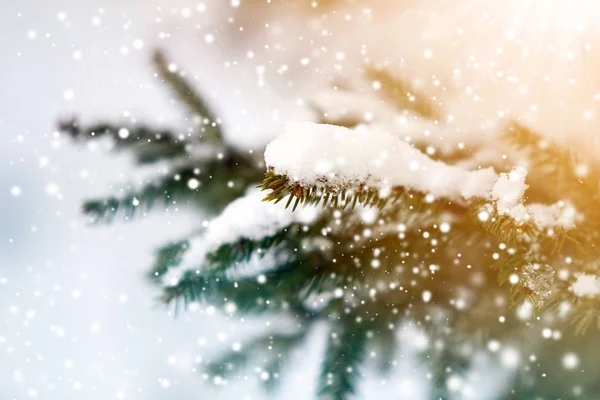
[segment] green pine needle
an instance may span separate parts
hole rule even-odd
[[[137,190],[130,192],[123,196],[89,200],[84,203],[83,212],[89,217],[92,223],[112,223],[118,218],[130,220],[140,215],[144,215],[158,206],[167,207],[181,202],[183,206],[185,201],[192,202],[201,197],[203,188],[193,190],[188,187],[187,182],[193,178],[201,181],[203,177],[196,174],[194,167],[185,167],[173,174],[156,179]]]
[[[303,343],[307,333],[307,329],[301,329],[296,332],[261,336],[241,346],[240,351],[230,351],[221,356],[216,360],[210,363],[206,368],[209,374],[226,378],[230,377],[241,372],[252,359],[258,361],[259,357],[264,359],[264,370],[270,375],[263,383],[267,392],[273,392],[278,386],[280,373],[284,365],[288,360],[296,348]]]
[[[318,393],[321,399],[332,400],[347,400],[356,397],[358,381],[362,378],[360,371],[365,359],[368,341],[367,334],[369,326],[364,322],[359,322],[359,317],[352,315],[346,315],[335,325],[335,329],[331,332],[322,363]]]
[[[149,127],[143,125],[137,126],[121,126],[113,124],[96,124],[83,128],[81,128],[76,120],[70,120],[59,123],[59,130],[67,134],[77,141],[84,141],[100,139],[110,137],[115,144],[114,149],[123,151],[127,150],[133,153],[138,163],[143,164],[153,163],[158,161],[171,159],[182,156],[187,157],[186,145],[185,141],[176,138],[174,133],[169,130],[155,130]]]
[[[600,178],[600,163],[596,160],[588,160],[577,154],[564,145],[560,145],[521,124],[514,122],[503,131],[504,138],[516,148],[526,153],[528,158],[532,164],[529,169],[530,174],[533,179],[529,179],[531,186],[530,192],[542,197],[541,201],[552,202],[569,199],[575,203],[577,209],[584,210],[595,209],[600,198],[600,189],[598,185]],[[598,219],[594,218],[591,222],[595,223],[597,228]]]
[[[90,200],[84,203],[83,211],[93,223],[111,223],[118,218],[130,220],[138,216],[143,215],[157,207],[182,206],[200,207],[210,212],[218,212],[244,193],[247,187],[258,180],[262,174],[262,170],[246,159],[235,153],[222,158],[199,160],[195,164],[188,163],[168,175],[155,178],[152,182],[122,196]],[[193,179],[198,181],[198,188],[192,189],[187,184]]]
[[[156,69],[161,78],[168,84],[174,93],[187,107],[192,114],[201,118],[207,120],[207,124],[203,124],[201,133],[205,133],[204,137],[222,142],[223,136],[218,120],[207,101],[197,94],[192,85],[187,81],[182,73],[172,72],[169,68],[169,64],[164,54],[160,51],[156,51],[153,57],[153,61]]]
[[[153,280],[157,281],[167,272],[170,267],[178,266],[181,262],[184,255],[189,248],[189,242],[187,239],[167,244],[159,249],[158,248],[155,261],[148,276]]]
[[[353,210],[356,206],[375,207],[381,210],[388,205],[399,203],[417,206],[426,206],[425,202],[421,201],[423,196],[417,193],[400,188],[394,188],[388,196],[382,196],[380,190],[376,188],[370,188],[360,185],[350,188],[340,189],[325,185],[316,184],[311,186],[303,186],[299,183],[290,181],[287,176],[278,174],[272,171],[267,171],[261,186],[262,191],[271,190],[262,201],[277,203],[287,198],[286,209],[291,205],[294,212],[298,205],[330,207],[343,210],[349,207]]]
[[[205,261],[207,270],[213,274],[221,274],[227,272],[234,266],[240,263],[249,261],[255,253],[262,257],[270,250],[275,248],[282,244],[285,244],[284,248],[292,251],[299,246],[302,239],[313,236],[315,231],[314,227],[309,230],[303,230],[301,224],[292,224],[281,229],[273,235],[267,236],[256,240],[243,237],[232,243],[226,243],[221,245],[216,249],[208,253]]]
[[[311,296],[329,292],[339,285],[339,277],[331,274],[331,260],[318,253],[313,253],[282,261],[275,268],[262,273],[260,280],[256,275],[239,278],[232,276],[220,274],[214,274],[210,269],[210,265],[206,268],[202,267],[195,271],[187,271],[176,285],[165,288],[161,300],[168,305],[174,305],[176,314],[182,303],[185,309],[190,303],[195,302],[211,304],[217,306],[232,302],[236,305],[238,312],[249,313],[281,312],[293,308],[299,310],[303,310],[302,302]]]

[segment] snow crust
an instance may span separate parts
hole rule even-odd
[[[209,243],[217,245],[235,241],[243,237],[249,239],[258,239],[275,234],[280,229],[293,223],[310,223],[315,219],[318,213],[315,208],[302,208],[295,212],[285,208],[283,203],[275,204],[263,202],[264,194],[260,189],[252,189],[245,196],[234,201],[217,217],[210,223],[204,239]]]
[[[523,203],[526,190],[528,186],[525,182],[527,174],[527,170],[522,167],[515,167],[509,174],[503,173],[499,177],[487,196],[496,203],[496,211],[501,215],[508,215],[519,222],[533,221],[538,227],[547,229],[557,227],[572,228],[575,222],[576,212],[572,206],[564,202],[560,202],[551,205],[537,204],[530,204],[526,206]]]
[[[352,129],[333,125],[300,122],[288,124],[281,135],[267,146],[265,153],[266,164],[280,174],[286,175],[292,180],[308,185],[318,184],[325,179],[328,186],[346,188],[361,185],[378,188],[384,193],[392,187],[401,186],[439,197],[458,199],[484,198],[492,201],[499,215],[509,215],[519,222],[532,221],[542,228],[550,228],[554,226],[572,227],[575,214],[574,209],[562,203],[551,205],[536,204],[525,206],[523,202],[527,185],[525,181],[527,170],[522,167],[516,167],[509,173],[497,174],[491,167],[472,170],[434,160],[405,141],[400,139],[398,134],[376,126],[362,126]],[[408,135],[411,129],[421,125],[406,123],[403,128]]]
[[[268,145],[265,154],[265,160],[268,166],[274,167],[278,173],[284,174],[301,183],[314,184],[319,178],[326,177],[328,184],[341,187],[346,187],[356,184],[363,183],[371,187],[402,186],[443,197],[455,198],[460,197],[468,198],[480,195],[498,178],[492,168],[470,171],[433,160],[393,134],[379,127],[363,126],[353,129],[333,125],[302,122],[288,124],[283,134]]]

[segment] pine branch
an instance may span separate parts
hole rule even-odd
[[[329,275],[327,267],[330,263],[317,254],[313,254],[283,263],[272,270],[266,272],[259,277],[254,276],[236,279],[225,276],[208,273],[204,275],[202,270],[186,272],[177,285],[165,288],[161,301],[167,305],[174,304],[176,314],[182,302],[185,308],[192,302],[198,302],[221,306],[229,302],[236,304],[238,312],[251,313],[280,312],[290,308],[302,310],[302,301],[312,294],[320,293],[321,286],[312,285],[316,276]]]
[[[515,245],[520,242],[533,241],[539,240],[546,235],[545,231],[538,228],[536,224],[531,221],[517,221],[509,215],[500,215],[494,209],[495,207],[486,199],[479,199],[471,201],[469,211],[473,218],[478,221],[483,228],[490,233],[500,241],[508,245]],[[485,213],[487,217],[481,219],[481,213]]]
[[[448,204],[444,204],[446,211],[452,210],[459,219],[470,220],[469,214],[474,214],[473,223],[467,223],[463,230],[459,229],[452,230],[453,235],[465,232],[481,231],[484,237],[486,232],[491,234],[500,243],[521,248],[527,248],[533,243],[537,243],[542,250],[552,246],[551,254],[555,253],[561,249],[566,237],[566,230],[556,227],[551,235],[545,230],[540,229],[533,221],[517,221],[511,217],[497,214],[488,200],[483,198],[472,202],[466,207],[448,208]],[[340,189],[314,186],[306,188],[296,182],[289,182],[285,176],[275,174],[269,170],[263,184],[263,189],[268,188],[273,191],[264,199],[279,201],[286,198],[288,207],[295,198],[295,205],[302,204],[318,204],[321,199],[325,199],[324,204],[330,204],[335,208],[344,208],[355,199],[361,199],[360,195],[350,192],[350,195],[340,194]],[[549,290],[535,291],[530,287],[522,285],[512,285],[513,304],[519,304],[528,298],[536,307],[541,307],[549,294]],[[507,282],[511,274],[520,272],[527,264],[523,263],[516,269],[514,265],[499,271],[500,284]],[[419,197],[414,196],[407,199],[415,201],[415,206],[409,206],[410,211],[414,214],[424,212],[416,206],[422,206],[426,203],[423,195]],[[347,276],[349,271],[343,269],[345,257],[337,256],[340,264],[337,268],[339,272]],[[367,201],[366,204],[371,206],[380,200],[377,192],[371,191],[374,200]],[[374,247],[383,248],[384,235],[373,243]],[[423,249],[410,249],[411,254],[424,254],[428,251]],[[359,260],[362,255],[349,252],[345,255]],[[397,207],[389,207],[390,216],[398,212]],[[482,211],[487,212],[489,217],[485,219],[479,218]],[[419,238],[414,238],[415,243],[421,242]],[[363,199],[356,204],[365,204]],[[335,201],[344,197],[348,200]],[[395,240],[396,232],[390,237]],[[434,217],[439,213],[431,212]],[[457,249],[448,249],[453,252]],[[407,207],[401,202],[402,207]],[[360,250],[365,251],[366,247]]]
[[[226,378],[241,370],[249,363],[251,359],[264,355],[266,362],[264,369],[270,376],[263,383],[269,393],[276,389],[279,382],[279,375],[283,366],[290,356],[293,351],[303,342],[306,337],[307,329],[302,329],[296,332],[262,336],[247,343],[238,351],[229,351],[207,366],[207,371],[214,376],[220,376]]]
[[[531,180],[534,191],[537,195],[546,197],[553,201],[571,199],[577,205],[578,209],[586,211],[591,206],[595,208],[600,198],[600,192],[598,186],[600,179],[600,167],[596,161],[584,160],[564,146],[559,145],[551,140],[518,123],[514,122],[503,132],[505,139],[519,150],[526,152],[529,160],[532,164],[531,173],[539,175]],[[539,186],[538,182],[544,185]]]
[[[383,98],[392,103],[398,111],[411,111],[426,119],[441,121],[442,117],[442,113],[437,105],[423,93],[419,93],[408,81],[399,79],[395,77],[389,72],[383,69],[368,69],[366,72],[367,79],[380,82],[380,92]]]
[[[306,186],[269,170],[261,187],[270,191],[264,200],[278,202],[286,199],[286,206],[320,205],[332,212],[308,226],[292,224],[269,236],[253,240],[245,238],[223,245],[208,254],[199,270],[185,272],[178,284],[165,288],[161,301],[178,309],[195,301],[229,309],[232,304],[240,314],[283,313],[300,317],[301,332],[263,337],[247,344],[242,351],[226,354],[207,367],[213,373],[229,376],[270,346],[263,361],[270,378],[264,384],[273,389],[285,360],[302,340],[313,320],[338,316],[323,360],[319,395],[325,399],[348,399],[355,396],[371,332],[378,338],[381,371],[387,371],[393,363],[396,343],[393,326],[409,318],[433,327],[431,310],[450,305],[465,292],[473,297],[469,312],[477,326],[451,307],[446,307],[441,328],[473,345],[475,339],[495,329],[487,318],[497,319],[499,309],[497,287],[482,287],[497,277],[501,285],[510,281],[513,303],[529,299],[534,305],[556,307],[566,299],[574,307],[571,314],[576,333],[584,332],[593,322],[600,323],[600,304],[597,299],[582,299],[569,292],[569,281],[555,282],[552,261],[563,264],[566,256],[580,257],[576,262],[582,265],[594,262],[600,217],[596,216],[600,171],[591,165],[585,178],[575,169],[580,161],[558,146],[540,147],[541,137],[516,123],[507,134],[533,158],[534,173],[560,183],[558,191],[541,181],[533,195],[545,200],[570,197],[586,215],[582,251],[572,251],[576,247],[559,228],[550,235],[529,221],[518,222],[493,210],[494,200],[464,201],[431,200],[427,195],[398,187],[386,193],[357,181],[343,189],[328,183],[326,177]],[[159,205],[190,204],[219,211],[263,176],[261,168],[252,158],[223,143],[220,127],[213,113],[182,74],[171,72],[163,55],[157,52],[154,60],[159,73],[195,116],[203,117],[210,149],[224,150],[217,159],[193,160],[187,154],[186,144],[169,131],[156,131],[142,126],[129,128],[126,136],[117,125],[97,125],[81,130],[76,122],[66,123],[60,128],[79,141],[110,136],[118,149],[130,149],[141,163],[163,160],[176,161],[174,173],[121,196],[87,202],[85,211],[96,220],[110,222],[120,215],[130,219]],[[381,95],[401,111],[411,111],[438,121],[443,117],[435,102],[416,92],[411,86],[378,69],[367,72],[367,77],[381,82]],[[445,398],[452,397],[447,386],[448,373],[464,374],[471,360],[452,348],[454,341],[432,359],[435,393]],[[185,239],[160,248],[151,273],[158,280],[170,266],[179,265],[189,243]],[[264,273],[246,276],[234,267],[256,255],[262,256],[268,251],[277,255],[277,265]],[[338,211],[358,205],[382,209],[374,223],[360,221],[355,213]],[[514,247],[515,253],[499,251],[501,259],[492,272],[486,269],[490,255],[501,245]],[[420,292],[409,289],[407,284],[433,292],[433,299],[420,302]],[[463,266],[468,258],[476,260],[466,280]],[[439,223],[451,219],[453,230],[441,232]],[[507,321],[500,329],[522,333]],[[316,311],[311,295],[323,300]],[[369,268],[373,253],[380,264]],[[335,289],[343,289],[341,298],[331,295]],[[190,179],[198,180],[196,189],[190,189]],[[482,210],[489,213],[488,218],[479,218]],[[531,269],[532,263],[539,263],[543,268]],[[463,241],[457,238],[462,234],[469,238]]]
[[[280,378],[282,370],[289,361],[294,350],[302,344],[306,338],[307,331],[306,329],[293,336],[285,338],[276,346],[273,347],[277,350],[277,354],[267,364],[264,369],[269,374],[269,378],[262,383],[267,393],[272,393],[277,390],[281,382]]]
[[[141,164],[153,163],[161,160],[170,159],[181,156],[187,156],[186,145],[185,141],[177,139],[172,131],[166,130],[155,130],[146,126],[132,126],[126,127],[109,124],[95,124],[82,129],[76,120],[62,121],[59,125],[59,130],[67,134],[77,141],[83,141],[101,139],[106,137],[110,137],[115,145],[114,149],[123,151],[127,150],[132,152],[136,158],[136,161]]]
[[[378,339],[374,342],[378,349],[378,353],[379,359],[377,364],[380,372],[384,374],[389,374],[394,366],[396,360],[398,342],[396,338],[395,331],[384,323],[379,326],[375,332],[375,337]],[[388,323],[393,322],[388,319]]]
[[[93,223],[112,223],[118,216],[128,221],[141,214],[143,215],[158,206],[166,207],[179,201],[190,201],[200,197],[202,193],[199,189],[193,190],[188,187],[188,180],[193,179],[203,179],[197,175],[194,167],[185,167],[170,175],[158,178],[135,191],[130,192],[123,196],[101,199],[89,200],[84,203],[83,212],[90,218]]]
[[[571,290],[569,281],[558,281],[556,289],[546,304],[546,308],[556,313],[560,313],[560,309],[566,302],[573,307],[569,312],[568,318],[569,322],[574,328],[577,336],[585,334],[589,328],[593,323],[600,331],[600,302],[598,298],[585,298],[580,297]]]
[[[170,243],[158,249],[156,253],[155,261],[149,273],[150,278],[155,281],[159,281],[162,276],[167,272],[170,267],[178,266],[181,262],[185,253],[189,248],[189,240],[182,240],[176,242]]]
[[[206,121],[203,125],[202,130],[207,138],[221,142],[223,141],[223,135],[217,118],[206,101],[198,95],[193,87],[184,77],[181,73],[177,73],[169,69],[169,64],[164,54],[160,51],[156,51],[153,57],[153,61],[156,69],[161,78],[168,84],[173,92],[187,107],[192,114]]]
[[[430,371],[433,393],[436,399],[441,399],[448,400],[453,399],[455,395],[448,386],[448,380],[450,376],[455,375],[464,378],[468,371],[471,364],[471,357],[459,354],[457,350],[449,346],[440,350],[435,350],[428,353],[431,356],[428,361],[431,367]]]
[[[566,296],[562,297],[556,295],[551,300],[551,307],[556,311],[561,305],[561,303],[565,301],[565,297],[567,300],[573,307],[569,314],[569,323],[575,328],[575,335],[584,335],[590,327],[595,324],[600,331],[600,301],[596,298],[580,298],[568,290],[570,289],[566,286],[562,288],[564,291]]]
[[[173,204],[189,205],[202,208],[210,212],[215,212],[219,211],[232,201],[242,195],[248,186],[259,179],[261,173],[259,168],[250,166],[249,162],[244,159],[236,159],[232,156],[227,156],[223,159],[212,159],[200,161],[196,164],[181,167],[168,175],[155,178],[152,182],[137,190],[129,192],[123,196],[89,200],[84,203],[83,211],[95,223],[110,223],[119,217],[129,220],[158,206],[166,207]],[[192,188],[188,185],[192,179],[197,181],[198,188]]]
[[[424,196],[416,192],[409,191],[403,188],[393,188],[389,195],[384,196],[378,188],[371,188],[358,184],[342,189],[327,185],[326,183],[304,186],[297,182],[290,181],[289,177],[268,171],[265,175],[261,188],[263,190],[271,190],[262,201],[272,201],[276,204],[287,197],[286,208],[293,204],[294,212],[298,205],[319,206],[326,207],[330,205],[335,209],[345,209],[350,206],[353,210],[356,206],[375,207],[382,209],[389,204],[401,203],[406,204],[410,207],[420,208],[427,203],[422,201]]]
[[[358,381],[361,377],[360,370],[364,362],[366,353],[368,325],[357,321],[356,315],[345,315],[336,325],[329,338],[326,349],[326,353],[323,360],[319,385],[319,395],[321,399],[336,400],[345,400],[356,397]]]
[[[215,250],[208,253],[205,258],[206,268],[213,274],[219,274],[224,273],[236,264],[249,261],[254,254],[258,253],[261,257],[265,255],[269,249],[273,249],[283,243],[286,249],[293,249],[298,247],[302,239],[314,235],[314,226],[310,231],[302,229],[301,224],[292,224],[279,230],[275,234],[258,239],[251,239],[243,237],[233,243],[224,243]]]

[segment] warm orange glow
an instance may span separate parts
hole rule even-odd
[[[422,83],[422,87],[441,101],[451,112],[456,125],[462,129],[475,129],[496,124],[504,119],[518,119],[546,134],[573,143],[578,142],[581,149],[600,150],[600,46],[600,2],[592,0],[433,0],[415,2],[387,18],[382,33],[381,43],[388,43],[384,39],[393,28],[405,40],[397,46],[396,65],[401,65],[405,75]],[[388,53],[390,48],[382,44]]]

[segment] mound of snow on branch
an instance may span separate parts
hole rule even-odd
[[[333,188],[356,188],[362,185],[381,189],[385,192],[393,187],[403,187],[432,195],[456,200],[461,199],[484,198],[494,203],[500,215],[509,215],[519,222],[533,221],[541,229],[557,226],[568,228],[572,227],[575,211],[561,202],[551,206],[539,204],[523,205],[526,188],[525,179],[528,171],[521,167],[517,167],[507,174],[497,174],[491,167],[471,170],[432,159],[399,137],[398,132],[393,133],[376,126],[360,126],[354,129],[331,125],[302,122],[288,124],[282,135],[268,145],[265,154],[266,164],[278,173],[304,185],[321,185]],[[420,124],[407,122],[402,128],[409,136],[412,129],[421,129]]]

